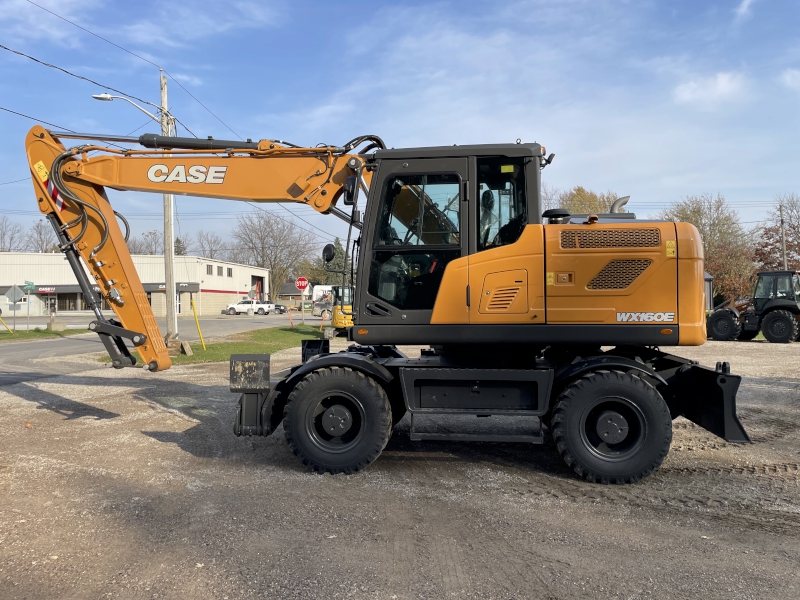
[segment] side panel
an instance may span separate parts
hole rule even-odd
[[[707,337],[705,311],[704,257],[702,241],[698,230],[692,225],[688,223],[675,223],[677,235],[678,265],[678,308],[680,319],[680,325],[679,345],[702,345]]]
[[[470,256],[470,287],[472,298],[470,309],[470,324],[516,323],[527,324],[545,323],[543,225],[528,225],[516,243],[491,249]]]
[[[623,324],[627,327],[636,327],[646,323],[678,324],[677,253],[674,223],[633,223],[600,223],[589,225],[573,224],[545,226],[547,318],[548,324]]]

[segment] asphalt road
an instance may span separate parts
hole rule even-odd
[[[74,361],[73,357],[83,354],[104,351],[104,347],[96,334],[88,333],[83,335],[45,340],[22,342],[6,342],[0,344],[0,387],[50,376],[68,374],[88,369],[85,361]],[[288,325],[289,320],[287,315],[270,315],[249,317],[244,315],[234,316],[221,315],[216,317],[204,317],[200,319],[200,327],[206,340],[259,328],[278,327]],[[193,318],[178,318],[179,338],[192,342],[199,341],[199,336]],[[68,328],[86,328],[91,318],[86,316],[59,319],[67,324]],[[49,319],[40,317],[35,325],[31,318],[31,327],[37,326],[44,327]],[[162,332],[166,330],[165,320],[159,317],[158,321]],[[319,323],[321,319],[306,317],[306,323]],[[63,356],[63,360],[40,360]],[[107,367],[98,363],[97,368]]]

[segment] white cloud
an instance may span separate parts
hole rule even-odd
[[[260,28],[274,26],[280,19],[278,11],[266,3],[240,1],[221,3],[213,2],[198,4],[158,4],[158,9],[147,18],[136,21],[121,28],[121,34],[131,42],[145,46],[183,47],[192,42],[211,39],[236,30]]]
[[[750,17],[751,15],[751,7],[755,2],[757,0],[741,0],[735,11],[735,20],[740,21]]]
[[[181,73],[171,73],[172,77],[177,80],[183,83],[188,84],[192,86],[199,86],[203,85],[203,80],[199,77],[193,75]]]
[[[80,46],[81,32],[64,21],[23,0],[0,0],[0,27],[6,40],[15,42],[26,41],[45,41],[62,47],[75,48]],[[86,15],[90,15],[105,3],[105,0],[90,0],[78,3],[66,3],[59,0],[40,0],[36,3],[73,22],[82,24],[91,30],[92,25],[87,25]]]
[[[747,84],[746,79],[743,74],[735,72],[719,72],[713,76],[704,78],[695,78],[679,84],[673,91],[673,97],[676,103],[681,104],[692,105],[703,110],[712,110],[723,104],[740,100],[745,96]]]
[[[781,74],[780,79],[781,83],[787,87],[796,91],[800,91],[800,69],[794,69],[790,68],[785,70]]]

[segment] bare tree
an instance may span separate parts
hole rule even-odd
[[[138,237],[131,236],[127,243],[130,254],[147,255],[159,255],[163,254],[163,237],[160,231],[150,231],[142,234]]]
[[[12,221],[5,215],[0,218],[0,251],[7,252],[24,251],[26,247],[25,231],[21,225]]]
[[[196,235],[196,246],[203,257],[208,259],[221,258],[223,252],[225,248],[225,243],[221,237],[215,233],[200,230]]]
[[[740,223],[738,213],[727,204],[723,196],[707,194],[688,196],[659,213],[660,218],[675,221],[681,221],[693,224],[699,231],[703,240],[705,255],[705,268],[714,278],[714,287],[718,296],[725,298],[746,296],[750,290],[750,278],[754,272],[753,247],[750,237]]]
[[[43,253],[58,251],[58,246],[57,239],[51,224],[43,219],[39,219],[28,231],[26,247],[27,251]]]
[[[783,205],[787,262],[788,269],[800,269],[800,195],[793,193],[776,195],[775,206],[769,214],[766,222],[755,229],[755,260],[758,270],[778,270],[783,269],[783,255],[781,239],[779,205]]]
[[[284,282],[292,269],[309,254],[309,247],[314,237],[289,221],[277,218],[266,212],[259,211],[238,216],[238,222],[233,232],[238,248],[247,259],[248,264],[270,269],[270,290],[273,296]]]

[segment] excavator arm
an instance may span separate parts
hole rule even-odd
[[[59,244],[75,274],[87,304],[96,316],[89,328],[99,334],[116,367],[136,366],[137,360],[129,352],[126,340],[135,347],[146,368],[152,371],[168,369],[171,364],[166,347],[126,244],[129,230],[126,220],[112,209],[104,188],[176,194],[261,202],[293,202],[307,204],[319,212],[344,215],[335,205],[348,186],[368,185],[372,174],[364,168],[365,156],[350,151],[367,141],[373,146],[383,147],[382,141],[372,135],[356,138],[342,147],[326,146],[304,148],[269,140],[243,142],[164,137],[150,134],[135,138],[81,134],[53,134],[40,126],[34,126],[27,135],[26,148],[39,209],[49,220],[57,233]],[[66,137],[131,142],[150,148],[146,150],[115,149],[106,146],[84,145],[68,149],[59,140]],[[106,319],[101,310],[104,298],[118,319]],[[118,218],[125,222],[125,235],[120,229]]]

